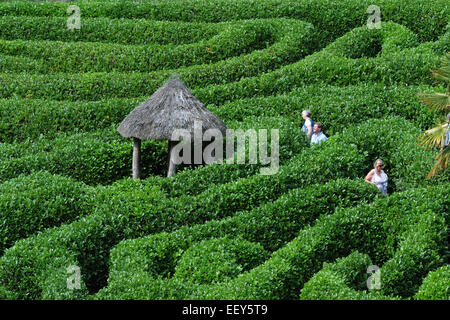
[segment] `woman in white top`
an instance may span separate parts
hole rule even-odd
[[[381,193],[385,196],[387,195],[387,191],[388,177],[386,173],[382,170],[384,165],[383,161],[381,159],[377,159],[374,164],[374,169],[371,170],[367,175],[365,179],[366,182],[373,184],[378,187]]]

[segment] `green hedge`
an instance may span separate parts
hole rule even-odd
[[[230,281],[225,281],[218,284],[194,286],[190,283],[160,278],[155,279],[143,270],[123,275],[111,291],[114,299],[145,299],[155,296],[162,296],[166,299],[223,299],[227,300],[240,299],[258,300],[263,299],[295,299],[303,286],[315,273],[321,270],[323,262],[333,261],[337,258],[348,255],[355,250],[368,254],[376,265],[381,265],[406,248],[396,250],[396,244],[402,241],[402,236],[417,227],[421,229],[430,228],[430,235],[436,230],[440,230],[429,243],[435,249],[428,248],[424,256],[436,250],[443,251],[447,245],[445,236],[446,224],[444,215],[450,202],[446,196],[449,184],[444,184],[438,187],[431,187],[424,189],[417,189],[395,195],[353,208],[340,208],[331,216],[322,216],[316,220],[314,226],[303,229],[296,238],[272,254],[270,259],[263,264],[247,272]],[[429,265],[418,265],[416,271],[425,271]],[[422,279],[416,278],[414,284],[420,283]],[[130,261],[123,261],[124,265]]]
[[[418,300],[450,300],[450,267],[448,264],[430,272],[425,278],[417,293],[414,298]]]
[[[5,142],[23,141],[29,139],[36,140],[42,135],[49,139],[53,139],[62,133],[68,134],[81,133],[89,131],[95,131],[109,127],[114,124],[120,123],[132,110],[146,99],[145,97],[131,99],[111,99],[103,101],[85,102],[54,101],[43,99],[4,99],[0,100],[0,141]]]
[[[337,206],[352,206],[362,201],[369,201],[378,194],[377,190],[370,185],[361,181],[341,180],[336,180],[323,185],[315,185],[290,191],[274,202],[257,207],[249,211],[243,211],[227,219],[210,221],[204,224],[191,227],[183,227],[172,233],[162,233],[143,238],[124,241],[111,250],[109,284],[97,297],[114,297],[117,284],[122,282],[123,277],[131,277],[138,272],[148,272],[154,279],[160,276],[167,277],[174,273],[180,254],[196,243],[212,237],[238,237],[261,245],[269,252],[275,251],[294,238],[299,231],[322,214],[331,214]],[[157,295],[151,299],[162,299],[164,295]]]
[[[194,0],[196,1],[142,2],[108,2],[77,2],[84,18],[99,17],[160,20],[181,21],[216,22],[260,18],[275,18],[286,17],[303,20],[314,24],[321,32],[319,38],[321,42],[330,41],[342,35],[350,29],[366,24],[369,16],[366,12],[367,8],[374,3],[369,0],[360,1],[356,0],[335,1],[327,0],[285,1],[270,0],[256,1],[216,0]],[[446,0],[434,0],[425,2],[421,0],[409,0],[407,4],[392,0],[382,0],[375,3],[381,8],[381,21],[392,21],[406,25],[419,36],[420,41],[428,41],[435,40],[444,30],[450,15],[450,10]],[[47,16],[69,17],[66,11],[69,3],[28,3],[14,2],[14,3],[0,3],[0,15]]]
[[[132,142],[121,138],[115,126],[98,132],[77,134],[52,140],[37,141],[35,145],[25,144],[23,151],[18,158],[10,157],[0,161],[0,178],[5,179],[14,178],[21,174],[29,174],[33,172],[44,170],[58,175],[68,176],[91,185],[107,184],[127,176],[131,176],[131,164],[133,147]],[[142,162],[143,178],[153,174],[163,174],[167,164],[167,142],[153,141],[145,141],[142,146]],[[21,149],[21,144],[16,144],[17,148]],[[43,148],[39,150],[39,146]]]
[[[397,299],[391,296],[381,296],[375,289],[367,293],[367,281],[369,276],[366,272],[372,264],[371,259],[366,255],[355,251],[345,258],[339,258],[333,263],[324,263],[323,269],[317,273],[305,284],[301,290],[300,299],[303,300],[386,300]]]
[[[425,212],[418,218],[414,219],[415,225],[411,226],[404,234],[393,257],[381,267],[382,281],[380,292],[383,294],[391,294],[405,298],[414,296],[418,291],[423,279],[431,271],[441,266],[444,262],[444,256],[448,248],[447,235],[447,226],[438,222],[435,215]]]
[[[424,150],[424,148],[418,145],[418,137],[422,133],[420,129],[416,128],[413,124],[401,117],[394,116],[381,119],[372,119],[367,121],[356,127],[350,127],[342,132],[340,138],[346,143],[355,144],[358,148],[366,156],[366,162],[367,172],[373,168],[373,164],[377,158],[383,159],[385,163],[385,171],[389,177],[389,181],[388,188],[389,192],[394,191],[401,191],[416,187],[439,183],[445,181],[450,181],[450,176],[447,171],[439,176],[430,179],[426,179],[427,174],[431,168],[433,163],[433,159],[437,153],[437,150]]]
[[[80,41],[113,43],[127,45],[157,44],[162,45],[195,43],[216,36],[231,23],[184,23],[180,21],[174,22],[137,19],[130,20],[126,19],[89,18],[81,11],[81,30],[71,30],[67,28],[67,21],[70,15],[66,14],[62,17],[3,16],[0,20],[0,37],[5,40],[48,40],[68,42],[76,42]],[[34,4],[28,4],[31,8]],[[66,8],[71,4],[65,4]]]
[[[427,86],[410,86],[405,85],[385,86],[381,84],[360,84],[345,87],[329,86],[305,86],[277,96],[242,99],[223,105],[210,104],[206,107],[218,116],[226,123],[233,121],[241,121],[250,116],[269,116],[280,115],[297,121],[298,125],[302,124],[301,111],[305,109],[311,109],[313,120],[324,123],[324,132],[329,136],[342,131],[347,127],[368,119],[396,115],[401,116],[411,121],[423,131],[435,124],[436,114],[417,99],[417,92],[434,92],[434,88]],[[41,99],[0,99],[0,141],[6,142],[21,141],[28,139],[36,139],[45,132],[45,137],[51,139],[64,132],[68,134],[73,133],[98,130],[120,122],[125,118],[127,114],[143,101],[145,97],[126,99],[114,98],[101,101],[78,102],[62,101],[53,101]]]
[[[355,178],[363,160],[355,147],[336,143],[326,143],[310,152],[309,148],[297,156],[287,165],[280,167],[279,173],[274,175],[258,175],[210,188],[198,196],[194,197],[184,196],[174,199],[162,201],[156,196],[154,205],[149,205],[149,191],[143,191],[141,195],[135,191],[119,192],[113,188],[107,189],[98,196],[96,210],[93,214],[69,225],[45,232],[36,237],[31,237],[9,249],[0,260],[0,285],[24,298],[31,297],[35,299],[46,296],[36,292],[47,292],[51,289],[41,288],[43,276],[47,277],[47,269],[62,270],[60,262],[78,260],[86,282],[92,292],[105,285],[107,264],[110,248],[122,240],[162,231],[170,231],[185,225],[200,223],[213,219],[219,219],[232,215],[237,211],[246,210],[275,199],[292,189],[315,183],[321,183],[341,177]],[[37,248],[48,242],[60,248],[66,257],[52,257],[46,254],[28,252],[33,248]],[[26,267],[19,263],[24,272],[11,274],[10,261],[22,261],[21,255],[27,256],[28,263]],[[55,290],[53,298],[71,297],[73,293],[65,291],[58,295]],[[34,277],[26,280],[22,278],[27,274],[27,270],[34,270]],[[22,282],[34,287],[26,289],[18,284]],[[51,267],[41,261],[56,261]],[[53,279],[61,279],[62,275],[53,275]],[[330,158],[340,160],[330,162]],[[33,256],[32,264],[28,259]],[[18,255],[10,259],[9,255]],[[18,267],[15,263],[14,270]]]
[[[64,177],[52,175],[46,172],[42,172],[33,174],[29,176],[23,176],[4,182],[0,184],[0,226],[0,256],[5,249],[12,246],[16,240],[28,237],[38,232],[48,228],[71,222],[81,216],[91,213],[93,210],[91,200],[93,196],[93,189],[89,188],[85,185]]]
[[[414,84],[433,84],[430,70],[440,62],[440,55],[436,54],[432,42],[409,48],[410,43],[402,41],[406,31],[402,26],[386,22],[383,31],[386,50],[375,58],[364,57],[356,59],[339,56],[332,45],[299,61],[262,75],[254,76],[262,71],[268,71],[297,60],[308,53],[311,29],[303,23],[292,27],[293,35],[286,36],[268,49],[255,52],[239,57],[204,66],[196,66],[184,68],[178,70],[184,81],[190,86],[194,88],[193,92],[202,102],[220,104],[245,97],[275,95],[300,86],[312,84],[355,85],[361,82],[378,83],[385,85],[392,85],[401,83]],[[162,71],[143,75],[134,73],[123,74],[119,73],[67,74],[46,75],[45,80],[42,75],[18,74],[1,74],[2,87],[0,91],[0,97],[10,97],[14,96],[30,98],[44,97],[57,100],[96,100],[117,97],[133,97],[142,96],[142,92],[154,92],[173,71]],[[379,36],[379,32],[360,27],[374,37]],[[348,37],[343,37],[335,42],[348,41]],[[400,43],[405,46],[399,48]],[[243,78],[239,81],[228,83]]]
[[[441,54],[435,53],[435,44],[431,42],[421,44],[414,47],[410,47],[414,42],[414,37],[403,26],[390,22],[385,22],[380,30],[375,29],[370,30],[365,27],[357,28],[334,42],[322,50],[304,58],[299,61],[256,77],[242,79],[236,82],[219,85],[212,85],[194,90],[197,97],[207,103],[211,101],[216,104],[221,104],[239,99],[260,96],[277,95],[304,85],[316,84],[341,86],[354,85],[362,83],[378,83],[388,86],[404,83],[410,85],[433,84],[433,80],[430,74],[430,70],[440,64]],[[358,47],[356,43],[365,46],[366,38],[371,38],[375,41],[383,39],[380,47],[383,51],[375,57],[350,58],[345,55],[352,55],[348,48]],[[406,36],[410,41],[403,42]],[[362,39],[361,32],[366,35]]]
[[[342,87],[332,86],[306,86],[294,89],[290,92],[275,96],[242,99],[222,105],[211,104],[206,107],[225,121],[229,119],[240,120],[247,116],[267,116],[273,114],[289,117],[297,122],[301,128],[304,121],[301,116],[301,112],[306,109],[311,109],[313,120],[322,122],[324,132],[329,136],[341,132],[347,128],[369,119],[386,117],[390,115],[402,116],[423,130],[427,129],[435,123],[437,115],[417,99],[417,92],[432,92],[434,88],[426,86],[419,86],[399,85],[387,86],[380,84],[373,84],[364,83],[360,84]]]
[[[167,70],[148,73],[135,72],[131,73],[96,73],[36,75],[23,73],[16,74],[0,73],[0,97],[16,97],[35,98],[44,97],[48,99],[73,101],[80,100],[97,100],[115,97],[140,97],[146,92],[154,92],[162,85],[173,72],[177,71],[188,86],[203,86],[214,83],[225,83],[239,79],[243,77],[253,76],[262,72],[275,69],[281,66],[297,60],[310,53],[313,42],[313,26],[300,21],[282,20],[277,22],[283,27],[280,31],[280,40],[266,49],[254,51],[248,54],[211,64],[186,67],[175,70]]]
[[[211,283],[233,278],[242,272],[249,270],[265,261],[268,257],[268,254],[261,245],[247,241],[243,239],[222,237],[224,238],[214,238],[205,240],[194,244],[181,255],[174,272],[173,277],[180,281],[191,281],[197,283]],[[207,260],[207,256],[215,258],[212,260]]]
[[[6,61],[11,64],[0,64],[0,71],[51,73],[66,72],[70,73],[85,72],[129,72],[134,71],[147,72],[185,67],[193,65],[208,64],[213,63],[243,54],[247,54],[256,50],[263,49],[277,41],[283,36],[277,29],[283,29],[282,21],[270,20],[250,20],[234,24],[226,28],[217,35],[207,40],[202,40],[194,44],[181,45],[149,46],[122,45],[114,44],[69,42],[31,41],[18,40],[10,41],[0,40],[0,52],[6,55],[17,56],[15,61]],[[38,59],[33,61],[28,58]]]
[[[33,144],[29,141],[10,145],[4,144],[0,146],[5,152],[0,159],[0,178],[5,179],[14,178],[20,174],[43,170],[53,173],[71,177],[89,184],[108,184],[112,182],[131,175],[132,141],[121,137],[116,131],[117,125],[103,130],[59,137],[53,140],[49,139],[39,139]],[[292,157],[308,146],[307,141],[292,121],[281,117],[271,117],[258,118],[250,117],[241,122],[233,122],[229,128],[244,129],[267,129],[270,135],[270,129],[274,128],[279,130],[279,155],[280,164],[284,164]],[[142,145],[142,178],[146,178],[152,175],[165,175],[167,168],[167,141],[144,141]],[[240,170],[247,171],[247,176],[255,173],[257,168],[250,168],[249,164],[239,166]],[[206,170],[211,173],[223,170],[229,172],[237,169],[236,167],[225,169],[223,164],[218,170]],[[184,179],[184,183],[190,184],[197,191],[202,186],[195,187],[195,178],[189,178],[191,183]],[[271,137],[269,139],[269,154]],[[187,190],[186,186],[181,190]],[[245,175],[245,171],[240,173]]]

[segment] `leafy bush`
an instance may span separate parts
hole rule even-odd
[[[447,263],[447,265],[441,267],[434,271],[432,271],[424,278],[423,282],[414,298],[420,300],[450,300],[450,267]]]
[[[323,262],[332,261],[339,257],[346,256],[355,250],[368,254],[376,265],[382,265],[403,249],[397,249],[396,243],[402,241],[403,234],[407,233],[417,227],[424,228],[433,226],[432,229],[446,230],[443,214],[447,211],[448,200],[443,196],[448,188],[448,184],[443,186],[417,189],[376,200],[370,204],[363,204],[353,208],[338,208],[333,215],[319,217],[313,226],[304,228],[294,240],[272,254],[265,263],[231,280],[212,285],[194,285],[170,279],[156,278],[154,273],[146,272],[145,267],[150,260],[130,259],[125,257],[115,260],[123,266],[136,262],[137,269],[132,267],[129,271],[114,273],[107,289],[101,291],[96,298],[119,299],[147,299],[156,297],[166,299],[295,299],[303,286],[315,273],[321,270]],[[445,232],[439,232],[433,241],[441,251],[446,245]],[[176,251],[176,242],[183,241],[181,236],[176,236],[167,244]],[[156,253],[164,257],[164,245],[159,246],[155,235],[155,244]],[[354,285],[358,286],[358,276],[350,278],[355,280]],[[382,287],[383,277],[389,270],[382,271]],[[421,279],[417,278],[414,283],[420,283]],[[139,248],[139,244],[129,248]],[[377,293],[375,297],[384,297]]]
[[[0,184],[0,226],[0,256],[5,249],[13,245],[15,241],[27,237],[51,227],[74,221],[78,217],[88,214],[93,211],[91,200],[94,191],[83,184],[67,178],[53,175],[46,172],[42,172],[26,176],[21,176],[15,179],[10,180]]]
[[[46,15],[33,17],[27,14],[23,15],[4,15],[0,21],[0,36],[6,40],[48,40],[70,42],[80,41],[114,43],[127,45],[152,44],[168,45],[173,44],[186,44],[193,43],[213,37],[222,31],[228,24],[184,23],[180,21],[173,22],[165,21],[116,19],[118,20],[99,17],[94,19],[88,17],[87,13],[82,11],[82,32],[74,32],[66,27],[67,21],[67,4],[65,4],[62,17],[50,17]],[[47,4],[38,4],[43,8]]]
[[[368,16],[366,10],[373,2],[366,0],[361,1],[351,0],[336,2],[328,0],[286,1],[280,2],[276,0],[254,1],[219,0],[209,1],[205,0],[185,1],[180,0],[167,2],[145,2],[135,3],[131,6],[126,2],[83,2],[78,4],[85,18],[92,18],[107,17],[111,18],[146,19],[158,21],[167,21],[216,22],[261,18],[277,18],[288,17],[307,21],[315,25],[321,32],[318,38],[322,42],[331,41],[353,28],[366,24]],[[419,41],[428,41],[435,40],[444,30],[450,15],[446,0],[435,0],[424,2],[420,0],[408,1],[408,6],[393,0],[382,0],[377,2],[382,14],[382,21],[392,21],[406,25],[419,36]],[[1,3],[0,10],[0,15],[41,16],[67,17],[67,4],[57,3],[32,4],[15,2],[11,3]],[[189,33],[190,29],[181,29],[180,34]]]
[[[303,300],[378,300],[395,299],[392,297],[387,297],[380,295],[374,290],[369,293],[366,291],[358,291],[367,289],[367,282],[368,276],[366,272],[368,267],[372,265],[370,258],[366,255],[355,251],[345,258],[339,258],[333,263],[324,263],[323,269],[317,273],[305,284],[301,290],[300,299]]]
[[[387,167],[384,169],[389,176],[389,190],[394,191],[402,191],[407,189],[430,184],[434,184],[449,180],[449,176],[445,174],[428,180],[424,179],[431,166],[433,158],[436,151],[430,150],[424,150],[424,148],[419,146],[417,138],[420,134],[420,130],[409,122],[401,117],[387,117],[383,119],[372,119],[367,121],[356,127],[351,127],[343,131],[340,138],[347,143],[355,144],[366,156],[367,173],[373,166],[373,162],[378,158],[384,159]]]
[[[241,238],[252,242],[261,244],[265,249],[271,252],[276,250],[294,238],[299,231],[322,214],[331,214],[337,206],[351,206],[361,201],[370,201],[379,192],[372,186],[361,181],[343,180],[332,181],[323,185],[315,185],[290,191],[272,203],[266,204],[248,211],[242,211],[227,219],[210,221],[202,225],[197,225],[190,227],[183,227],[172,233],[161,233],[143,238],[124,241],[111,250],[111,258],[109,280],[109,286],[101,292],[98,296],[113,298],[122,295],[117,292],[117,287],[126,279],[142,272],[146,273],[153,278],[161,277],[169,277],[174,271],[180,253],[189,248],[189,244],[213,237],[222,237]],[[163,295],[156,294],[155,299],[168,298]]]
[[[147,72],[184,67],[199,64],[209,64],[264,48],[279,40],[282,35],[277,29],[283,29],[282,21],[273,20],[251,20],[229,25],[210,39],[205,39],[193,44],[175,45],[147,45],[141,46],[91,42],[81,43],[53,41],[26,41],[22,40],[0,41],[0,53],[17,57],[8,64],[3,64],[0,71],[52,73],[63,72],[121,72],[134,71]],[[135,29],[137,23],[131,20],[129,24]],[[38,59],[32,63],[20,63],[29,61],[29,58]],[[172,28],[179,29],[179,24],[172,24]],[[75,33],[69,31],[68,38]],[[59,40],[68,41],[64,37]],[[164,30],[170,34],[171,30]],[[132,36],[137,36],[134,31]],[[147,42],[148,37],[143,37]]]
[[[21,174],[29,174],[36,171],[45,170],[51,173],[68,176],[92,185],[103,184],[108,184],[121,178],[131,175],[132,142],[121,139],[114,126],[99,132],[76,134],[71,136],[58,138],[54,140],[43,140],[37,145],[45,146],[45,150],[24,152],[19,158],[10,158],[0,161],[0,174],[4,180],[16,177]],[[162,173],[166,165],[167,157],[167,141],[165,144],[158,141],[145,141],[142,146],[143,162],[143,171],[145,175]],[[32,148],[36,150],[36,145]]]
[[[47,98],[47,99],[76,101],[81,100],[98,100],[115,97],[140,97],[145,92],[155,92],[175,70],[162,70],[144,74],[140,72],[124,73],[113,72],[109,73],[93,73],[71,74],[67,73],[40,75],[21,73],[15,74],[1,73],[0,78],[2,84],[0,91],[0,97]],[[185,67],[176,70],[188,85],[194,87],[200,87],[215,83],[225,83],[245,77],[253,76],[262,72],[272,70],[303,57],[312,51],[313,36],[314,30],[312,25],[299,21],[282,19],[279,23],[279,40],[267,48],[215,63]]]
[[[264,264],[244,274],[232,281],[211,287],[201,287],[186,298],[218,299],[285,299],[294,298],[304,284],[316,272],[320,270],[322,262],[333,260],[339,257],[348,255],[353,249],[366,253],[373,258],[373,262],[378,265],[387,260],[390,254],[385,250],[394,251],[395,247],[390,244],[393,235],[399,240],[402,234],[394,233],[391,226],[402,226],[407,229],[422,224],[417,217],[427,216],[427,223],[419,228],[431,227],[446,230],[445,222],[442,216],[448,202],[443,195],[449,184],[435,188],[421,189],[394,195],[387,199],[380,199],[369,205],[364,205],[351,209],[338,210],[334,215],[319,218],[313,227],[304,229],[295,240],[273,254],[271,258]],[[437,243],[441,250],[446,247],[446,240],[441,231],[436,237]],[[421,205],[415,206],[420,194]],[[426,210],[433,207],[439,214]],[[389,207],[394,200],[397,207]],[[415,282],[420,284],[421,279],[416,277]],[[416,217],[415,221],[407,222],[412,217]],[[383,276],[389,272],[381,270]]]
[[[369,119],[395,115],[401,116],[412,122],[421,129],[429,128],[434,122],[436,115],[417,99],[417,92],[434,90],[427,86],[409,86],[397,85],[388,87],[378,84],[360,84],[356,86],[341,87],[331,86],[309,86],[298,88],[288,93],[271,97],[261,97],[238,100],[221,106],[213,104],[207,105],[208,109],[217,115],[226,123],[231,124],[251,116],[273,116],[274,114],[289,118],[300,124],[302,120],[300,114],[303,109],[310,109],[313,114],[313,119],[321,121],[324,125],[325,132],[328,136],[342,131],[347,127]],[[9,142],[36,139],[45,132],[46,139],[53,139],[63,132],[67,134],[79,133],[106,128],[113,124],[120,123],[130,111],[146,98],[117,98],[98,101],[73,102],[67,101],[52,101],[37,99],[0,99],[0,141]],[[17,108],[18,103],[21,107]]]
[[[176,267],[173,277],[182,280],[189,281],[193,281],[197,283],[212,283],[234,278],[242,272],[251,269],[267,259],[268,257],[267,253],[261,245],[241,239],[232,239],[226,238],[214,238],[196,243],[186,250],[180,258]]]
[[[109,249],[123,239],[142,236],[150,233],[173,230],[181,226],[204,222],[208,220],[227,217],[240,210],[247,210],[268,201],[273,200],[289,190],[305,185],[324,182],[341,177],[355,178],[362,159],[353,146],[327,143],[311,152],[302,152],[287,165],[283,166],[277,175],[257,175],[211,188],[196,197],[181,197],[168,201],[154,201],[148,197],[149,191],[141,193],[133,192],[119,193],[112,189],[106,189],[96,200],[99,204],[92,215],[68,226],[43,233],[36,238],[29,238],[29,242],[49,241],[45,238],[58,239],[59,246],[66,249],[65,254],[79,260],[89,288],[94,291],[103,286],[106,280],[105,271]],[[8,270],[9,254],[22,254],[21,250],[17,251],[8,250],[0,261],[0,279],[7,275],[11,276]],[[37,255],[34,267],[36,272],[35,281],[45,272],[46,266],[39,267],[40,261],[50,258]],[[40,281],[36,281],[34,292],[39,292]],[[21,281],[22,272],[14,281]],[[60,258],[53,257],[57,266]],[[330,163],[329,158],[340,160]],[[78,239],[70,239],[71,235]],[[1,279],[0,284],[4,285]]]
[[[355,30],[332,43],[322,50],[310,55],[299,61],[261,75],[222,85],[212,84],[206,87],[195,89],[194,94],[203,101],[221,104],[238,99],[260,96],[276,95],[301,86],[314,84],[321,85],[336,85],[341,86],[356,85],[362,82],[371,83],[379,83],[386,86],[404,83],[411,85],[432,84],[429,75],[430,69],[439,63],[440,56],[435,53],[433,43],[424,43],[414,47],[410,47],[414,42],[413,36],[402,26],[392,23],[386,23],[386,33],[381,44],[384,51],[375,58],[366,57],[356,58],[347,58],[346,48],[356,46],[351,37],[358,37],[354,40],[363,41]],[[376,32],[370,32],[368,36],[376,41],[381,35]],[[357,28],[366,34],[368,30]],[[412,38],[405,42],[405,37]]]

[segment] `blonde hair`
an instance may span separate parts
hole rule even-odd
[[[383,160],[379,159],[377,159],[374,163],[374,167],[378,166],[377,165],[377,164],[381,165],[382,168],[384,165],[384,164]]]

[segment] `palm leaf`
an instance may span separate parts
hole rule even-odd
[[[448,168],[448,164],[450,159],[450,147],[447,147],[439,153],[435,158],[436,161],[433,167],[430,171],[427,176],[427,178],[431,178],[431,177],[436,175],[437,174],[442,170]]]
[[[448,83],[449,81],[450,83],[450,66],[445,66],[447,67],[442,67],[432,71],[432,74],[435,79],[443,81]]]
[[[419,138],[419,145],[432,146],[439,147],[444,139],[446,134],[449,129],[448,127],[449,126],[445,127],[441,124],[431,129],[425,131]]]
[[[432,71],[433,77],[437,79],[445,82],[450,83],[450,53],[448,53],[443,56],[441,62],[442,63],[441,67]]]
[[[450,96],[444,93],[434,93],[428,94],[420,93],[419,95],[419,99],[432,108],[436,108],[440,111],[445,111],[450,110]]]

